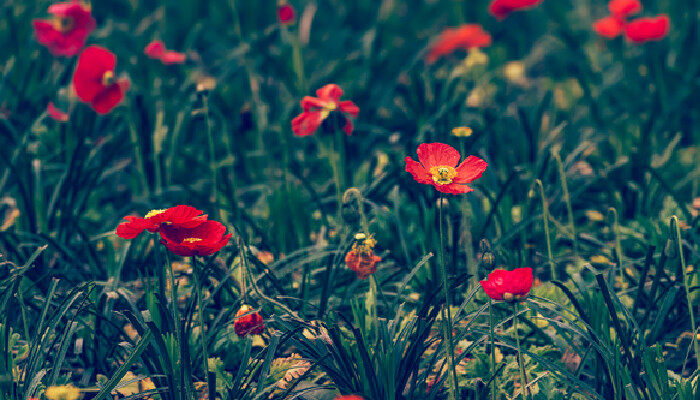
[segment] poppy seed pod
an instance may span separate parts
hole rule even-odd
[[[342,196],[341,215],[343,219],[348,225],[355,226],[360,222],[363,211],[363,197],[360,191],[356,188],[353,187],[346,190]]]

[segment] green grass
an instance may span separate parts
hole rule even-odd
[[[597,37],[590,24],[607,13],[605,1],[549,1],[500,21],[487,14],[488,1],[419,0],[294,1],[298,22],[282,29],[276,23],[275,0],[102,1],[91,5],[98,26],[88,40],[117,54],[117,72],[132,80],[124,103],[103,117],[69,94],[76,58],[55,58],[35,41],[30,20],[46,17],[47,1],[8,0],[0,9],[0,392],[1,400],[41,399],[47,386],[73,383],[87,398],[109,399],[127,370],[154,383],[149,395],[170,400],[201,398],[200,389],[224,399],[332,399],[338,394],[360,394],[367,400],[447,399],[450,389],[441,311],[449,294],[459,399],[522,399],[516,337],[520,339],[524,371],[533,399],[697,399],[699,352],[691,330],[699,328],[700,223],[692,201],[700,196],[700,130],[698,4],[689,1],[645,0],[643,15],[669,14],[671,33],[661,41],[640,45]],[[148,234],[127,242],[113,233],[123,216],[179,204],[193,205],[226,225],[235,238],[215,257],[200,258],[197,265],[168,253]],[[468,195],[450,196],[440,211],[438,192],[406,174],[404,161],[422,142],[442,142],[486,160],[490,166]],[[327,83],[337,83],[361,109],[352,136],[338,137],[318,131],[313,138],[294,137],[290,120],[300,112],[299,100]],[[481,24],[493,37],[486,64],[465,70],[462,51],[427,66],[423,61],[427,47],[443,28],[467,22]],[[477,283],[494,268],[532,267],[541,284],[519,308],[517,333],[510,305],[490,302]],[[358,280],[343,262],[355,233],[374,233],[381,262],[371,280]],[[238,338],[233,331],[234,314],[244,302],[262,311],[267,329],[262,339]],[[145,44],[157,38],[189,57],[185,66],[165,66],[143,55]],[[277,386],[293,363],[292,352],[306,359],[310,368]],[[70,112],[70,122],[58,124],[44,114],[49,101]],[[523,62],[525,77],[509,80],[504,67],[511,61]],[[463,139],[449,134],[457,126],[471,126],[474,135]],[[443,249],[449,289],[443,292],[439,256]],[[217,81],[210,93],[195,89],[204,76]],[[270,250],[275,262],[265,266],[254,254]],[[493,366],[490,316],[500,360]]]

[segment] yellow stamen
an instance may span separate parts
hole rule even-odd
[[[324,105],[321,111],[321,119],[324,120],[329,116],[331,112],[335,110],[338,106],[335,102],[331,101]]]
[[[114,72],[112,71],[107,71],[103,74],[102,79],[102,84],[105,86],[112,85],[115,81]]]
[[[147,219],[163,213],[167,210],[165,209],[153,209],[146,214],[144,218]]]
[[[437,184],[442,185],[446,185],[452,183],[454,178],[458,175],[454,167],[446,166],[433,166],[429,171],[433,179]]]
[[[182,241],[190,244],[201,241],[203,240],[200,238],[186,238]]]
[[[63,33],[65,33],[73,29],[74,25],[74,19],[71,17],[64,17],[54,16],[52,23],[55,29]]]

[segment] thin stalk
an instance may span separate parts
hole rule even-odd
[[[439,258],[439,262],[442,278],[444,297],[445,295],[445,307],[442,312],[442,320],[443,332],[447,345],[448,356],[447,356],[449,372],[448,377],[450,388],[449,396],[450,400],[456,400],[458,393],[458,383],[454,361],[454,347],[452,331],[451,306],[451,296],[450,289],[445,261],[445,250],[443,240],[444,236],[443,231],[443,209],[445,206],[444,196],[441,194],[439,198],[439,203],[438,207],[439,213],[439,235],[440,239]]]
[[[139,175],[140,181],[142,188],[144,194],[147,199],[150,195],[150,190],[147,179],[144,165],[140,143],[137,132],[137,129],[132,119],[127,117],[128,125],[129,125],[130,139],[134,152],[134,157]]]
[[[494,326],[493,313],[493,300],[489,298],[489,325],[490,331],[489,333],[491,345],[490,349],[491,357],[491,399],[496,400],[496,379],[495,375],[496,371],[495,342]]]
[[[539,189],[540,196],[541,196],[543,212],[543,220],[545,237],[546,245],[547,245],[548,263],[549,263],[551,276],[553,280],[558,280],[558,276],[557,274],[556,267],[553,261],[552,250],[550,239],[549,224],[548,225],[549,214],[548,205],[546,199],[542,182],[540,179],[536,179],[535,184]]]
[[[518,313],[518,303],[517,301],[513,303],[513,310],[514,326],[516,342],[518,353],[517,355],[519,367],[521,384],[521,390],[522,398],[525,399],[527,394],[527,398],[531,399],[529,388],[527,388],[527,382],[524,365],[520,342],[519,334]]]
[[[179,310],[177,300],[177,287],[175,283],[173,267],[166,252],[166,263],[168,267],[171,289],[171,298],[173,310],[174,327],[176,342],[181,346],[183,346],[180,328],[180,321]],[[184,387],[187,395],[188,396],[184,397],[185,393],[181,393],[180,395],[183,400],[185,399],[194,398],[193,394],[188,383],[183,381],[179,384]],[[175,368],[174,368],[178,376],[181,377],[182,375],[180,372],[183,367],[182,362],[182,355],[178,353]]]
[[[212,183],[212,187],[209,200],[211,204],[216,206],[215,208],[217,211],[219,219],[221,219],[221,209],[218,205],[218,201],[217,166],[216,161],[214,140],[212,130],[208,101],[208,94],[203,94],[203,105],[207,129],[207,135],[209,159],[209,165]]]
[[[678,218],[675,215],[671,217],[671,224],[675,231],[676,239],[678,246],[678,250],[683,277],[683,282],[685,290],[691,322],[692,334],[692,339],[697,365],[700,365],[700,345],[697,340],[697,333],[692,302],[691,301],[689,285],[686,268],[687,270],[683,251],[682,240]]]
[[[200,326],[200,333],[202,348],[202,354],[204,359],[203,363],[205,378],[210,385],[209,379],[208,362],[208,351],[206,342],[203,306],[202,288],[197,265],[196,256],[192,256],[193,272],[198,305],[198,314]]]
[[[569,230],[570,230],[573,244],[573,250],[575,263],[579,261],[578,252],[578,247],[576,231],[575,227],[573,210],[569,192],[565,170],[563,163],[560,156],[557,152],[552,152],[558,167],[561,181],[564,198],[567,210]]]
[[[611,207],[608,211],[612,219],[612,231],[614,236],[615,250],[617,256],[617,260],[618,268],[613,270],[613,281],[613,286],[619,269],[620,272],[620,276],[622,276],[622,267],[623,269],[622,260],[622,249],[620,240],[619,236],[619,232],[618,217],[616,209]]]

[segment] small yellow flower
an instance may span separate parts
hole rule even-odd
[[[506,64],[504,68],[504,74],[507,80],[514,83],[523,83],[525,80],[525,66],[523,62],[519,61],[511,61]]]
[[[66,385],[58,386],[52,386],[47,388],[45,393],[46,397],[50,400],[76,400],[80,398],[80,390],[76,387],[71,384]]]
[[[458,137],[469,137],[472,135],[473,131],[470,127],[462,126],[458,127],[455,127],[451,132],[452,135]]]

